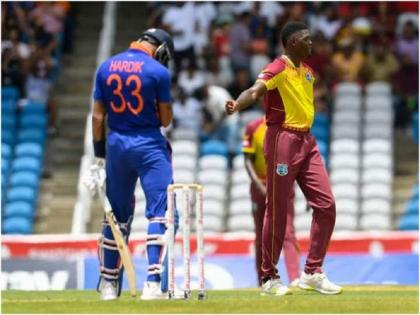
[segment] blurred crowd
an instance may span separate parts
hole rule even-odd
[[[283,53],[280,37],[281,28],[287,22],[293,20],[303,20],[309,27],[313,37],[313,52],[307,62],[317,73],[315,92],[315,110],[330,113],[332,92],[336,83],[346,81],[357,82],[363,85],[373,81],[388,81],[392,86],[395,97],[395,126],[404,128],[409,122],[411,114],[418,109],[418,2],[225,2],[149,2],[150,13],[148,26],[164,28],[173,35],[175,44],[175,59],[173,64],[174,102],[175,127],[179,126],[196,130],[203,140],[214,138],[229,142],[231,134],[229,126],[236,123],[224,116],[224,103],[227,98],[237,98],[241,91],[250,86],[264,66]]]
[[[332,92],[337,82],[354,81],[363,85],[373,81],[386,81],[392,84],[395,100],[395,126],[404,128],[408,125],[411,115],[418,107],[418,2],[249,2],[175,2],[147,2],[149,17],[148,26],[164,28],[173,35],[175,44],[175,57],[172,65],[173,73],[175,128],[179,126],[195,130],[202,140],[213,139],[223,140],[233,148],[237,117],[226,117],[224,113],[224,103],[226,99],[238,97],[241,91],[249,87],[263,67],[276,57],[283,53],[280,37],[281,28],[289,20],[300,20],[306,22],[313,34],[313,52],[307,62],[316,72],[315,103],[317,111],[330,113]],[[73,43],[74,15],[70,1],[46,2],[26,2],[2,2],[2,86],[16,86],[19,90],[21,99],[47,104],[50,112],[50,128],[55,130],[56,110],[52,89],[58,74],[61,53],[71,52]],[[253,109],[261,109],[257,104]]]
[[[16,87],[19,92],[20,105],[24,106],[26,102],[35,102],[48,107],[49,113],[49,131],[54,135],[56,128],[57,107],[54,101],[52,89],[59,72],[62,52],[68,53],[72,51],[74,26],[70,2],[65,1],[49,2],[42,2],[27,1],[23,2],[1,2],[2,40],[1,44],[2,62],[2,86]]]

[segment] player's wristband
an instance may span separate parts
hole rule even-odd
[[[105,140],[103,140],[95,141],[94,139],[93,143],[94,149],[94,153],[95,157],[100,158],[105,158],[105,152],[106,144]]]

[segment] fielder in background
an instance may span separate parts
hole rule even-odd
[[[261,267],[262,261],[262,239],[263,223],[266,207],[266,165],[263,148],[264,140],[267,128],[264,117],[262,117],[252,121],[246,126],[243,138],[242,150],[244,154],[245,166],[251,180],[250,190],[252,205],[252,209],[255,226],[255,244],[256,266],[259,284],[261,287],[262,273]],[[294,229],[294,198],[295,196],[294,189],[290,189],[289,204],[287,208],[287,221],[284,242],[283,246],[286,270],[289,278],[290,286],[296,287],[300,273],[300,252]]]
[[[299,279],[298,287],[302,289],[315,290],[324,294],[338,294],[342,292],[342,288],[328,280],[322,269],[323,263],[335,224],[336,210],[335,203],[325,166],[323,162],[314,136],[309,132],[314,120],[314,108],[313,87],[315,79],[313,70],[302,61],[310,55],[312,43],[308,27],[303,23],[294,21],[286,23],[281,32],[281,38],[286,53],[277,58],[263,69],[253,86],[242,92],[236,100],[227,100],[226,111],[230,115],[251,105],[264,96],[267,130],[264,146],[265,157],[267,164],[267,206],[263,225],[262,254],[262,294],[279,296],[292,293],[290,289],[281,283],[278,273],[277,266],[284,241],[287,222],[287,212],[291,191],[296,180],[307,200],[309,205],[313,210],[309,252],[303,272]]]
[[[165,256],[165,214],[167,206],[167,186],[173,182],[170,145],[160,131],[161,126],[167,126],[172,122],[171,94],[171,76],[166,64],[173,56],[174,46],[171,36],[161,29],[149,29],[140,36],[139,40],[131,43],[129,49],[108,59],[101,64],[97,72],[94,93],[94,103],[92,125],[94,151],[96,159],[106,159],[106,194],[122,231],[128,241],[135,203],[134,192],[137,179],[140,178],[146,201],[146,216],[149,221],[147,236],[148,274],[141,299],[155,299],[166,298],[166,294],[162,293],[160,284],[163,260]],[[108,222],[104,220],[102,235],[98,245],[100,264],[100,278],[98,286],[102,300],[114,300],[120,295],[122,280],[122,270],[118,252]],[[105,118],[110,130],[105,136]]]

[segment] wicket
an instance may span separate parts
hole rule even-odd
[[[191,213],[190,204],[190,190],[195,191],[196,197],[195,214],[196,212],[196,228],[197,250],[198,272],[199,278],[198,299],[202,300],[206,298],[205,287],[204,264],[204,244],[203,221],[203,189],[202,185],[196,184],[173,184],[168,186],[167,192],[168,214],[168,297],[172,300],[175,296],[175,259],[174,250],[175,240],[173,236],[175,227],[174,212],[175,190],[182,190],[183,196],[182,214],[183,228],[183,254],[184,276],[184,285],[183,290],[185,299],[189,299],[191,296],[190,258],[190,217]]]

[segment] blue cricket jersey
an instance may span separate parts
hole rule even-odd
[[[97,71],[94,92],[94,101],[100,101],[106,106],[109,128],[113,131],[124,133],[133,133],[137,132],[141,133],[142,130],[159,129],[161,125],[158,115],[158,109],[157,102],[171,102],[170,90],[171,80],[169,70],[153,58],[150,53],[138,42],[133,42],[125,52],[116,55],[103,62]]]

